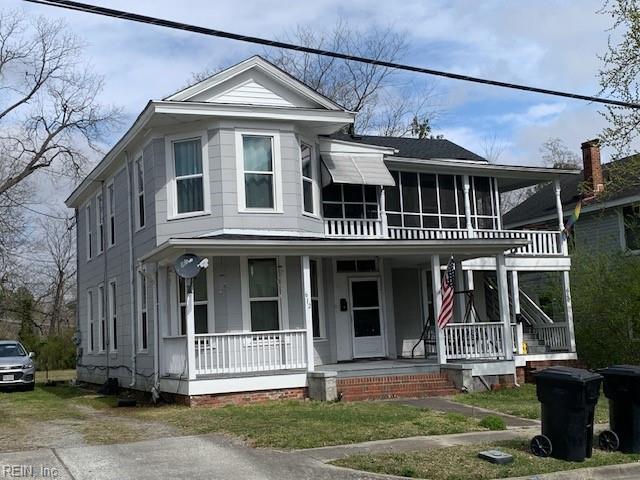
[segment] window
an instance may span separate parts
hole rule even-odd
[[[325,218],[366,219],[379,219],[378,204],[377,187],[368,185],[336,184],[332,183],[323,188],[323,214]]]
[[[110,333],[109,331],[111,342],[110,344],[112,352],[116,352],[118,347],[118,341],[117,334],[118,336],[117,325],[117,297],[116,282],[112,280],[109,284],[109,299],[108,303],[109,307],[109,325]]]
[[[302,186],[303,210],[306,213],[315,214],[314,201],[314,164],[312,155],[313,153],[312,147],[304,143],[300,143],[301,159]]]
[[[205,192],[206,188],[203,164],[203,150],[201,137],[193,139],[181,140],[172,142],[173,159],[173,163],[175,175],[175,212],[177,215],[196,212],[205,212]]]
[[[106,342],[107,334],[106,336],[105,299],[105,293],[104,286],[100,285],[98,288],[98,307],[99,329],[99,341],[100,351],[103,352],[106,350]]]
[[[312,317],[313,333],[313,339],[326,338],[324,320],[322,309],[322,305],[321,286],[322,282],[321,265],[320,261],[315,259],[310,259],[311,294]]]
[[[263,331],[278,330],[280,323],[280,300],[278,276],[278,262],[276,258],[254,258],[248,260],[249,297],[250,319],[251,331]]]
[[[208,333],[208,286],[207,269],[202,269],[199,273],[193,280],[195,334],[204,334]],[[178,294],[180,317],[180,330],[182,336],[187,334],[186,308],[187,288],[187,283],[183,278],[179,278]]]
[[[94,308],[93,299],[93,291],[88,289],[87,294],[87,314],[88,326],[87,345],[87,349],[89,353],[93,352],[95,348],[94,340],[95,336],[95,320],[93,314],[93,306]]]
[[[640,204],[624,206],[622,212],[623,214],[624,232],[626,248],[633,251],[640,250]]]
[[[91,210],[91,204],[87,204],[85,212],[86,212],[86,230],[87,234],[86,238],[87,244],[86,249],[87,247],[87,260],[91,260],[93,256],[93,231],[92,224],[93,220]]]
[[[136,221],[136,228],[141,230],[145,225],[145,215],[144,174],[144,164],[143,157],[139,156],[135,162],[135,181],[136,203],[135,217]],[[179,170],[176,166],[176,172]]]
[[[273,142],[272,137],[243,135],[242,137],[245,197],[245,207],[249,209],[275,209],[274,200],[275,195],[274,188],[274,179]]]
[[[96,197],[96,216],[97,232],[98,236],[97,241],[97,251],[98,255],[103,252],[104,246],[104,227],[103,223],[104,215],[104,207],[103,196],[100,192]]]
[[[337,273],[368,273],[377,271],[377,265],[375,259],[351,259],[347,260],[336,260],[336,269]]]
[[[138,306],[139,328],[139,350],[147,350],[148,346],[148,327],[147,304],[147,284],[145,275],[141,272],[138,272]]]
[[[109,246],[115,245],[115,199],[114,184],[112,180],[111,182],[107,184],[107,200],[108,222],[108,242]]]
[[[451,175],[393,171],[391,173],[396,183],[395,187],[385,187],[385,206],[389,226],[404,227],[444,229],[461,229],[466,227],[463,181],[462,177]],[[470,199],[472,224],[474,228],[487,229],[496,229],[498,225],[498,216],[495,204],[496,189],[494,179],[487,177],[470,177]]]

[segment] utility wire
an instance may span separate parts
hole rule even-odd
[[[23,0],[32,3],[53,6],[88,13],[181,30],[211,36],[229,39],[272,47],[331,57],[389,68],[419,73],[480,84],[573,99],[614,106],[635,109],[640,109],[640,104],[599,97],[535,87],[437,70],[364,57],[299,45],[208,28],[122,11],[69,0]]]

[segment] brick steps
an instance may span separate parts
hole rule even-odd
[[[435,373],[423,374],[345,378],[337,379],[337,389],[343,401],[373,400],[397,398],[413,398],[452,395],[458,393],[454,386],[449,380],[445,374]]]

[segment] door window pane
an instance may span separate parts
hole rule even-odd
[[[243,136],[244,171],[259,171],[268,172],[272,171],[272,141],[271,137],[263,136]]]
[[[251,298],[278,297],[277,266],[277,261],[274,259],[249,259],[249,286]]]
[[[371,307],[378,306],[378,292],[377,281],[373,280],[369,281],[356,281],[352,282],[352,299],[354,308],[363,307]]]
[[[359,337],[380,336],[381,332],[380,327],[380,314],[379,309],[370,309],[366,310],[353,310],[354,322],[354,331],[355,337]]]

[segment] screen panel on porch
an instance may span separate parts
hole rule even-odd
[[[279,303],[278,270],[277,260],[274,258],[268,258],[264,259],[248,259],[249,281],[249,290],[251,317],[251,331],[267,331],[279,329]]]
[[[341,184],[331,183],[323,188],[322,192],[323,204],[323,214],[325,218],[364,219],[379,219],[378,204],[378,198],[377,187],[370,185]]]

